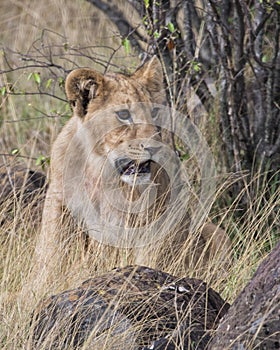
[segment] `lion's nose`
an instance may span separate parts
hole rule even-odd
[[[160,147],[153,147],[149,146],[151,147],[144,147],[143,149],[148,152],[149,152],[151,156],[152,156],[157,153],[160,149],[162,147],[158,146]]]

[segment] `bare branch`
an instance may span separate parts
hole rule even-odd
[[[118,9],[117,6],[112,3],[106,3],[101,0],[86,0],[102,11],[103,13],[107,15],[110,20],[116,25],[122,37],[129,37],[132,46],[138,53],[142,53],[143,50],[139,41],[145,42],[147,40],[140,33],[137,28],[133,28],[129,22],[124,16],[123,12]]]

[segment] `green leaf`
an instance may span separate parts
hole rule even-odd
[[[27,78],[27,80],[31,80],[29,79],[33,78],[35,82],[39,85],[40,85],[41,81],[40,73],[38,72],[33,72],[29,74]]]
[[[156,30],[154,33],[154,38],[157,39],[161,36],[160,35],[158,31]]]
[[[193,68],[195,72],[200,72],[201,70],[200,64],[197,62],[193,62]]]
[[[268,56],[267,55],[263,55],[262,58],[262,62],[267,63],[268,61]]]
[[[169,22],[167,26],[168,30],[172,33],[174,33],[175,29],[175,28],[172,22]]]
[[[50,78],[50,79],[47,80],[46,86],[47,90],[51,85],[53,81],[54,80]]]
[[[147,16],[144,16],[142,19],[142,23],[147,26],[148,25]]]
[[[41,164],[45,162],[45,157],[42,155],[41,154],[38,158],[37,156],[36,163],[35,162],[36,166],[43,165]]]
[[[39,86],[41,82],[41,80],[40,73],[34,73],[33,76],[35,81]]]
[[[44,170],[46,165],[49,165],[50,163],[50,158],[48,157],[46,157],[42,155],[41,155],[37,157],[36,161],[35,165],[36,163],[36,166],[41,166],[42,170]]]
[[[58,80],[59,87],[64,87],[65,79],[63,77],[59,77]]]
[[[185,153],[181,155],[180,158],[181,161],[185,161],[190,159],[191,158],[190,155],[191,154]]]
[[[3,86],[0,91],[1,91],[1,95],[4,96],[6,95],[7,91],[6,87],[4,86]]]
[[[144,3],[147,10],[149,7],[149,0],[144,0]]]
[[[20,154],[19,153],[19,149],[18,148],[14,148],[11,150],[11,154],[14,155]]]
[[[130,52],[130,40],[129,42],[128,38],[124,38],[122,41],[122,44],[125,50],[126,54],[129,54]]]

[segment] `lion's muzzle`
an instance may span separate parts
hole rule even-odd
[[[151,176],[151,160],[147,160],[143,162],[141,162],[125,157],[127,158],[120,158],[115,161],[115,166],[123,181],[131,185],[143,183],[149,181]]]
[[[116,168],[121,176],[123,175],[127,175],[144,174],[150,173],[150,168],[151,160],[148,160],[144,162],[138,162],[129,158],[121,158],[116,160],[115,164]]]

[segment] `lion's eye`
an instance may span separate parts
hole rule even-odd
[[[125,109],[121,110],[120,110],[116,112],[117,116],[120,121],[124,121],[126,122],[131,120],[131,115],[129,110]]]
[[[151,113],[151,117],[154,119],[156,119],[158,117],[160,109],[159,107],[155,107],[155,109],[154,107]]]

